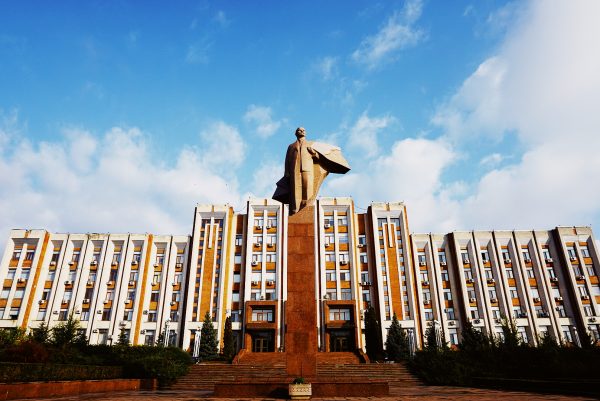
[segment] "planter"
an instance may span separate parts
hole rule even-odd
[[[311,384],[289,384],[289,395],[292,400],[308,400],[311,398],[312,392]]]

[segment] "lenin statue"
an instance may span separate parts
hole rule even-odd
[[[350,170],[348,163],[342,155],[339,147],[312,141],[307,141],[305,137],[306,133],[304,128],[300,127],[295,132],[297,139],[294,143],[290,144],[286,153],[284,177],[277,182],[273,199],[289,205],[289,214],[293,215],[305,207],[313,204],[319,189],[326,176],[330,173],[344,174]]]

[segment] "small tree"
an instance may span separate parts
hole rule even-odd
[[[467,321],[463,328],[462,333],[462,340],[459,345],[459,348],[466,351],[478,351],[491,348],[493,342],[490,338],[480,331],[475,329],[472,324],[470,320]]]
[[[80,343],[80,335],[78,332],[80,325],[79,320],[75,319],[72,313],[71,313],[65,322],[59,324],[52,329],[52,343],[58,347],[64,348],[71,344]]]
[[[365,313],[365,333],[366,351],[367,355],[371,361],[374,361],[382,359],[383,351],[383,344],[381,336],[381,326],[374,308],[370,306]]]
[[[395,313],[394,314],[391,325],[387,337],[385,345],[388,359],[398,361],[406,359],[410,356],[409,343],[408,337],[405,332],[401,327]]]
[[[46,323],[42,322],[38,327],[32,329],[30,333],[30,339],[40,344],[44,344],[48,343],[50,339],[51,331]]]
[[[159,347],[164,347],[166,334],[166,330],[162,329],[164,330],[160,332],[155,342],[155,345]]]
[[[522,345],[523,343],[521,336],[518,331],[515,321],[506,317],[503,317],[501,326],[503,335],[500,345],[507,348],[516,348]]]
[[[130,344],[129,339],[124,328],[121,328],[119,334],[118,338],[117,345],[124,346],[129,346]]]
[[[203,324],[201,330],[201,335],[199,349],[199,357],[204,360],[208,360],[213,359],[218,356],[218,348],[217,333],[214,328],[212,320],[210,315],[208,311],[207,311],[204,318]]]
[[[440,344],[438,344],[438,334],[435,325],[432,325],[426,329],[425,334],[425,348],[430,351],[436,351],[440,348]]]
[[[25,337],[25,330],[18,327],[16,328],[4,328],[0,329],[0,348],[6,347],[12,345],[19,343],[23,341]]]
[[[232,360],[235,354],[234,339],[232,327],[231,319],[228,315],[225,322],[224,334],[223,343],[223,357],[227,360]]]

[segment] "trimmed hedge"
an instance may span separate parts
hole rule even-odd
[[[47,364],[25,363],[14,363],[0,362],[0,382],[5,383],[43,381],[91,380],[101,380],[123,378],[123,366],[100,366],[78,365]]]

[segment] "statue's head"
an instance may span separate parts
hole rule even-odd
[[[303,127],[299,127],[298,129],[297,127],[295,134],[297,138],[305,137],[306,133],[305,134],[305,129]]]

